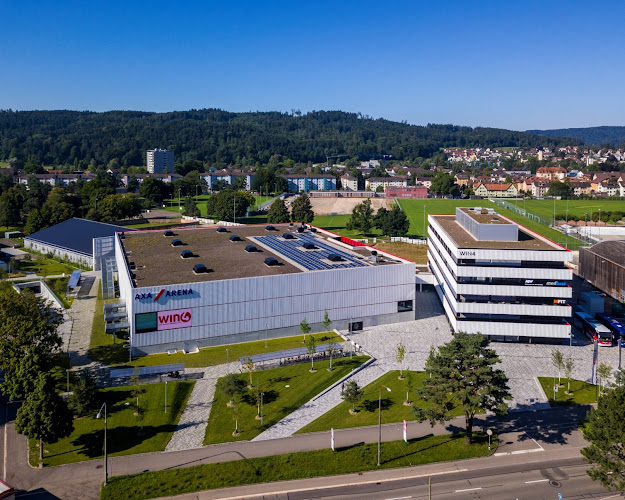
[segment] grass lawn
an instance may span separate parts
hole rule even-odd
[[[554,377],[537,377],[551,406],[558,406],[580,404],[589,404],[597,402],[597,386],[580,380],[571,379],[571,394],[564,394],[568,387],[567,379],[563,377],[561,379],[562,386],[557,389],[555,404],[553,398],[554,394],[553,389],[554,381]]]
[[[412,440],[407,443],[400,441],[382,443],[381,466],[377,467],[377,444],[365,444],[337,449],[336,453],[328,449],[180,468],[111,478],[108,486],[102,488],[100,499],[105,500],[123,498],[127,500],[138,500],[233,486],[358,472],[383,468],[394,468],[486,456],[493,452],[488,450],[488,440],[486,435],[474,433],[474,444],[466,445],[463,435],[428,436]],[[497,442],[494,438],[495,450]]]
[[[419,264],[427,265],[427,255],[428,245],[417,245],[399,242],[385,242],[379,241],[376,243],[371,245],[379,250],[388,252]]]
[[[146,409],[143,422],[144,434],[139,436],[141,423],[137,417],[133,415],[136,399],[132,397],[131,387],[117,387],[100,390],[100,400],[107,402],[108,416],[107,447],[110,456],[160,451],[164,450],[171,437],[192,390],[194,382],[169,382],[167,387],[168,411],[164,412],[165,383],[141,385],[140,404]],[[97,408],[92,415],[73,420],[75,428],[70,436],[54,444],[44,444],[44,465],[49,466],[65,464],[102,457],[104,430],[104,419],[96,419]],[[30,440],[30,461],[32,466],[37,466],[39,453],[37,440]]]
[[[66,297],[67,290],[67,286],[69,281],[69,276],[62,278],[53,278],[44,280],[51,289],[57,297],[63,304],[66,309],[70,308],[73,302],[74,297]]]
[[[342,215],[331,216],[333,215],[316,216],[312,223],[313,225],[336,233],[346,237],[358,239],[369,238],[382,235],[381,231],[375,228],[372,228],[370,233],[364,235],[357,231],[347,230],[346,227],[348,221],[351,216],[346,214]]]
[[[367,356],[358,356],[351,359],[347,357],[333,361],[333,372],[328,371],[329,361],[322,361],[315,363],[316,373],[310,373],[311,363],[303,363],[259,371],[253,374],[253,384],[264,392],[263,425],[255,418],[258,413],[256,399],[253,391],[248,390],[241,396],[237,397],[235,406],[231,408],[227,406],[229,398],[217,390],[207,426],[204,444],[243,440],[250,440],[307,402],[313,397],[367,360]],[[235,429],[235,420],[238,420],[239,436],[231,435]],[[249,378],[246,373],[239,376],[248,383]]]
[[[79,268],[47,258],[37,258],[30,261],[20,261],[18,265],[20,270],[24,271],[33,272],[42,277],[53,275],[71,274],[75,270]]]
[[[601,209],[602,213],[610,211],[625,211],[625,201],[621,200],[597,200],[555,200],[556,214],[564,214],[568,211],[569,215],[574,215],[584,221],[584,214],[588,214],[589,221],[592,214],[598,214],[598,210]],[[547,219],[552,219],[554,211],[554,200],[525,200],[525,208],[527,211]],[[523,207],[523,200],[517,200],[517,206],[522,209]]]
[[[129,355],[128,349],[123,348],[124,341],[119,338],[115,338],[115,347],[114,344],[113,334],[105,333],[105,324],[103,310],[104,304],[108,302],[115,302],[117,299],[111,299],[105,302],[102,298],[101,285],[98,289],[89,347],[88,356],[91,360],[100,362],[110,365],[123,363],[128,361]]]
[[[329,430],[333,428],[337,429],[373,425],[378,424],[379,388],[383,386],[390,388],[390,393],[382,387],[382,423],[400,422],[404,420],[411,421],[416,420],[410,407],[402,405],[406,399],[405,380],[398,380],[399,370],[389,372],[370,384],[364,387],[365,394],[361,402],[356,405],[357,414],[352,415],[348,412],[352,407],[351,403],[343,402],[297,432],[305,433]],[[410,371],[415,387],[419,387],[426,376],[424,372]],[[426,402],[416,399],[414,388],[410,395],[410,400],[419,407],[426,407]],[[457,415],[461,415],[462,411],[457,411]]]
[[[200,349],[199,353],[192,353],[188,354],[178,353],[170,355],[166,353],[148,355],[136,358],[130,363],[126,363],[126,366],[151,366],[175,363],[184,363],[186,368],[213,366],[235,361],[242,357],[263,353],[304,347],[302,334],[297,336],[273,339],[267,340],[267,348],[265,348],[265,340],[218,346]],[[332,340],[338,343],[343,342],[342,338],[333,332],[312,334],[321,343],[326,343]],[[128,355],[125,349],[126,357],[119,362],[126,362]]]

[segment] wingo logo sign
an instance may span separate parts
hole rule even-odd
[[[161,311],[157,312],[157,331],[189,327],[193,326],[192,323],[192,309],[179,309],[181,310]]]

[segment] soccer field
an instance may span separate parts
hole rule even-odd
[[[591,213],[597,213],[600,208],[602,212],[617,211],[625,211],[625,201],[621,200],[555,200],[555,214],[564,214],[568,211],[568,215],[574,215],[583,220],[586,213],[590,219]],[[554,212],[554,200],[527,200],[525,203],[526,210],[541,217],[552,220]],[[523,208],[523,201],[519,199],[516,203],[519,208]]]

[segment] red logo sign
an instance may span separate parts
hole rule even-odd
[[[181,310],[163,311],[159,311],[157,314],[157,331],[189,327],[192,327],[192,309],[179,309]]]

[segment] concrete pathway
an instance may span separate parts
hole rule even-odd
[[[83,272],[82,284],[78,292],[77,296],[74,300],[70,309],[66,311],[71,331],[67,348],[70,358],[70,367],[75,368],[91,367],[97,365],[87,357],[95,310],[99,283],[99,272]]]
[[[204,373],[204,377],[196,382],[187,404],[181,416],[177,427],[165,451],[179,451],[202,447],[215,392],[217,380],[231,372],[240,373],[240,363],[235,362],[206,368],[194,369],[186,369],[185,373]]]

